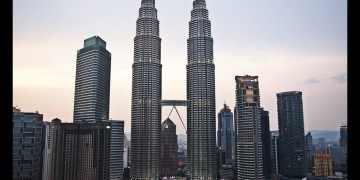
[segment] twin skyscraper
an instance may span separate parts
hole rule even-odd
[[[155,6],[155,0],[142,0],[138,18],[136,24],[136,35],[134,41],[134,61],[132,66],[131,133],[131,166],[130,177],[133,179],[158,179],[161,177],[160,170],[161,166],[160,162],[161,142],[161,106],[160,102],[162,98],[162,75],[161,52],[161,39],[159,33],[159,21],[157,18],[157,10]],[[187,164],[189,175],[192,179],[217,179],[216,148],[216,133],[215,78],[215,67],[213,61],[213,40],[211,36],[211,24],[209,20],[208,13],[205,0],[194,0],[189,25],[189,37],[187,40],[187,48],[188,56],[186,68],[187,78],[187,135],[188,155]]]

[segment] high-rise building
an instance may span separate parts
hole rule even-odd
[[[263,148],[263,170],[265,179],[270,179],[271,177],[272,168],[271,159],[271,140],[269,116],[269,111],[264,111],[266,110],[262,111],[261,122],[261,130],[262,128],[261,136]]]
[[[298,91],[290,91],[286,92],[276,93],[277,99],[278,125],[279,129],[279,172],[283,177],[294,178],[302,178],[306,177],[307,172],[305,152],[306,144],[305,146],[304,124],[303,107],[302,96],[302,92]]]
[[[216,114],[215,91],[215,66],[213,60],[213,39],[211,35],[211,23],[209,18],[205,0],[193,0],[193,8],[191,11],[191,19],[189,23],[189,37],[187,40],[187,50],[188,56],[186,68],[187,76],[187,99],[189,102],[187,106],[187,126],[188,168],[188,172],[191,179],[217,179],[216,138]]]
[[[113,120],[105,121],[99,121],[92,123],[83,122],[73,123],[61,123],[61,119],[53,119],[50,126],[50,147],[48,175],[48,180],[67,179],[77,179],[81,180],[90,179],[123,179],[123,153],[124,121]]]
[[[40,179],[42,175],[41,174],[42,164],[41,160],[42,154],[41,155],[42,150],[41,143],[42,134],[43,114],[40,114],[36,111],[35,113],[31,112],[23,112],[15,107],[13,107],[13,157],[13,162],[12,166],[13,172],[13,180],[34,179]]]
[[[162,75],[161,52],[161,40],[159,36],[159,22],[157,18],[157,10],[155,7],[155,0],[142,0],[138,18],[136,24],[136,35],[134,39],[134,61],[132,67],[132,93],[131,128],[131,166],[130,177],[133,179],[160,179],[160,162],[161,128],[161,108],[160,101],[162,97]]]
[[[340,143],[340,147],[343,147],[344,148],[346,163],[347,161],[347,144],[348,138],[347,129],[347,125],[344,125],[340,126],[340,137],[339,141]]]
[[[347,130],[347,125],[344,125],[340,126],[340,140],[339,138],[340,143],[340,147],[348,148],[347,147],[347,137],[348,139]]]
[[[178,147],[176,131],[176,125],[168,118],[162,123],[161,128],[162,126],[161,135],[161,176],[163,177],[167,177],[176,176],[178,164]]]
[[[306,149],[305,153],[307,166],[307,173],[312,173],[313,171],[314,163],[313,159],[315,158],[313,158],[314,152],[314,147],[311,133],[310,131],[306,134],[305,139]]]
[[[218,142],[218,146],[225,154],[225,159],[221,160],[223,164],[220,165],[228,165],[232,166],[235,159],[235,133],[234,126],[233,113],[232,113],[230,108],[225,103],[224,106],[220,111],[218,114],[218,139],[217,137]]]
[[[42,180],[47,180],[49,179],[48,174],[49,163],[50,147],[50,128],[51,122],[43,122],[42,129],[42,166]]]
[[[109,120],[109,108],[110,86],[111,57],[111,53],[106,48],[106,42],[98,36],[94,36],[84,40],[84,47],[77,51],[76,74],[74,106],[73,122],[79,122],[83,121],[87,122],[104,121]]]
[[[275,131],[271,131],[271,154],[272,170],[272,174],[279,174],[278,164],[279,148],[279,143],[278,145],[279,137],[279,131],[277,130]]]
[[[123,163],[123,167],[125,168],[129,167],[129,146],[130,148],[129,144],[130,145],[128,140],[126,134],[124,134],[124,148]]]
[[[262,115],[264,110],[260,105],[260,100],[259,87],[258,76],[244,75],[246,76],[235,76],[236,86],[236,117],[235,121],[237,141],[236,144],[236,179],[256,179],[260,180],[264,179],[263,164],[263,154],[262,131]]]

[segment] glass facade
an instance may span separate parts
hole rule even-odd
[[[235,159],[235,135],[234,124],[233,113],[232,113],[230,108],[224,104],[224,108],[219,111],[218,116],[218,136],[217,141],[218,139],[218,145],[221,149],[221,150],[225,151],[225,160],[223,161],[224,165],[233,165],[233,163]]]
[[[74,122],[80,122],[84,121],[86,122],[105,121],[109,120],[109,109],[110,87],[111,56],[110,52],[106,50],[106,42],[98,36],[94,36],[85,40],[84,41],[84,47],[77,52],[76,73],[75,91],[74,104]]]
[[[307,163],[305,153],[306,149],[304,129],[303,105],[302,100],[302,92],[298,91],[289,91],[289,92],[276,93],[277,99],[278,125],[279,127],[279,172],[283,177],[294,178],[302,178],[306,177],[307,170],[306,163]]]

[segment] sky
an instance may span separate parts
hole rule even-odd
[[[312,130],[337,130],[348,120],[347,107],[347,0],[207,0],[214,49],[216,108],[217,113],[222,109],[225,102],[233,111],[235,104],[235,75],[245,75],[258,76],[260,92],[261,106],[270,113],[270,130],[278,130],[276,93],[290,91],[302,91],[305,133]],[[38,112],[43,115],[45,122],[57,118],[65,122],[72,122],[73,113],[76,64],[76,52],[82,48],[85,39],[97,35],[107,42],[107,50],[112,54],[111,63],[110,119],[125,121],[125,132],[131,132],[131,107],[132,69],[136,26],[141,0],[107,0],[103,1],[91,0],[13,0],[13,106],[19,108],[24,112]],[[186,80],[187,44],[190,16],[193,0],[155,0],[160,24],[162,76],[162,100],[186,100]],[[168,117],[177,125],[177,134],[184,134],[185,130],[175,110],[170,115],[171,107],[162,107],[162,122]],[[177,107],[181,117],[186,127],[186,107]]]

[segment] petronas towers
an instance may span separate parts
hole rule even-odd
[[[132,67],[132,85],[131,130],[131,164],[130,179],[157,179],[161,178],[160,169],[161,169],[160,158],[161,136],[161,106],[160,101],[162,97],[162,75],[161,52],[161,39],[159,35],[159,21],[157,18],[157,10],[155,7],[155,0],[142,0],[138,18],[136,24],[136,35],[134,39],[134,61]],[[194,0],[189,25],[189,36],[187,43],[188,58],[186,67],[187,79],[187,118],[188,172],[191,179],[217,179],[216,154],[215,80],[215,67],[213,61],[213,40],[211,36],[210,22],[208,16],[208,12],[205,0]]]
[[[192,179],[217,179],[216,150],[216,126],[215,91],[215,67],[213,61],[213,40],[211,36],[211,24],[208,17],[208,12],[205,0],[195,0],[193,3],[193,9],[191,12],[191,20],[189,23],[189,37],[187,41],[188,61],[186,68],[187,74],[187,99],[189,102],[187,108],[187,132],[188,160],[189,173]]]
[[[132,67],[132,80],[131,135],[131,179],[160,179],[160,166],[161,120],[161,107],[160,102],[162,94],[162,76],[161,53],[161,40],[159,36],[159,22],[157,18],[157,11],[155,7],[155,0],[142,0],[138,19],[136,23],[136,35],[134,41],[134,61]]]

